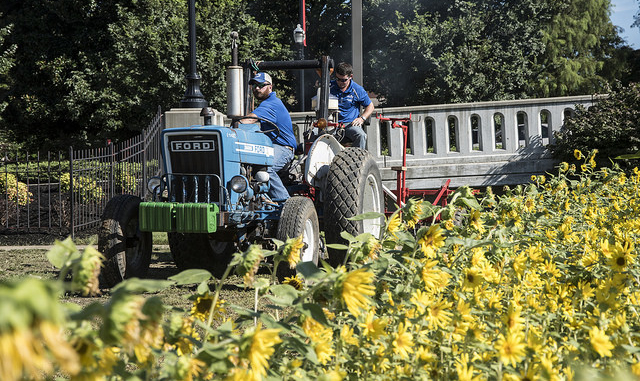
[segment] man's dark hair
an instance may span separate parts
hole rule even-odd
[[[353,73],[353,68],[351,64],[344,62],[340,62],[335,69],[336,74],[338,74],[344,76],[351,76]]]

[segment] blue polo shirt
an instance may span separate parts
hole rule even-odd
[[[292,147],[295,151],[297,144],[292,125],[292,121],[289,113],[282,101],[277,97],[275,92],[271,92],[269,96],[264,100],[260,104],[252,113],[259,117],[263,118],[276,124],[280,130],[279,136],[276,131],[265,134],[276,144]],[[260,121],[262,131],[274,130],[274,126],[269,123],[264,121]]]
[[[338,98],[339,110],[339,116],[338,121],[346,124],[350,123],[359,116],[360,110],[360,106],[365,107],[372,103],[364,88],[360,85],[356,83],[351,79],[350,84],[344,92],[340,90],[335,80],[331,81],[330,86],[330,93]]]

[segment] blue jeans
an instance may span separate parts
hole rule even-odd
[[[352,147],[358,147],[366,150],[366,144],[367,136],[365,132],[361,126],[350,126],[345,128],[345,133],[346,137],[350,139],[353,143]]]
[[[272,200],[277,201],[287,200],[290,196],[277,172],[284,167],[291,161],[293,160],[294,155],[293,151],[290,147],[276,144],[273,144],[274,152],[274,160],[273,164],[267,171],[270,177],[270,187],[268,193]]]

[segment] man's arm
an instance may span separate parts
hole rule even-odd
[[[365,120],[370,117],[374,110],[374,106],[373,103],[369,103],[365,108],[361,115],[352,121],[352,125],[356,126],[360,126],[364,124]]]
[[[255,118],[244,118],[240,120],[240,123],[245,124],[251,124],[256,123],[258,122],[257,115],[253,113],[251,113],[247,115]]]

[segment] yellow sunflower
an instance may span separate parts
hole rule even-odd
[[[468,291],[475,289],[481,285],[483,281],[481,270],[475,267],[471,267],[464,270],[464,278],[462,288]]]
[[[520,333],[515,333],[511,332],[505,337],[502,333],[496,343],[495,347],[498,352],[501,361],[506,364],[510,364],[514,367],[521,361],[524,359],[526,352],[526,346],[523,335]]]
[[[349,311],[356,317],[359,317],[361,309],[366,309],[370,302],[369,297],[375,295],[375,287],[373,284],[374,274],[363,267],[345,274],[342,284],[341,296]]]
[[[419,238],[418,243],[421,247],[422,251],[427,258],[434,258],[436,253],[437,249],[444,246],[444,242],[446,238],[444,235],[444,230],[438,225],[433,225],[428,228],[424,234]]]
[[[290,285],[293,287],[297,290],[302,290],[304,284],[302,279],[296,274],[295,276],[291,277],[285,277],[284,281],[281,283]]]
[[[392,235],[396,238],[398,238],[396,234],[400,229],[402,225],[402,223],[400,213],[396,212],[388,221],[386,229],[388,233]]]
[[[376,318],[375,311],[371,310],[367,313],[367,315],[364,323],[358,324],[363,330],[364,335],[373,338],[371,339],[376,339],[385,333],[386,323],[383,319]]]
[[[301,258],[301,252],[304,246],[303,237],[301,234],[299,237],[293,238],[288,239],[286,243],[283,248],[283,254],[289,264],[290,269],[295,269],[297,265]]]
[[[407,332],[407,324],[401,322],[398,326],[398,330],[392,343],[394,353],[398,354],[404,359],[408,358],[410,353],[413,353],[413,348],[414,344],[413,339],[411,333]]]
[[[611,357],[612,355],[611,349],[614,349],[614,346],[609,339],[605,332],[601,330],[596,326],[592,328],[589,332],[590,341],[593,348],[601,357]]]
[[[601,250],[607,259],[607,263],[614,271],[623,271],[635,261],[635,255],[631,253],[634,251],[634,245],[630,240],[625,238],[622,243],[617,239],[613,245],[607,239],[601,243]]]
[[[252,370],[261,375],[265,376],[269,367],[268,360],[275,351],[274,346],[282,342],[279,336],[280,329],[262,329],[261,325],[257,325],[252,333],[251,342],[247,358],[249,359]]]

